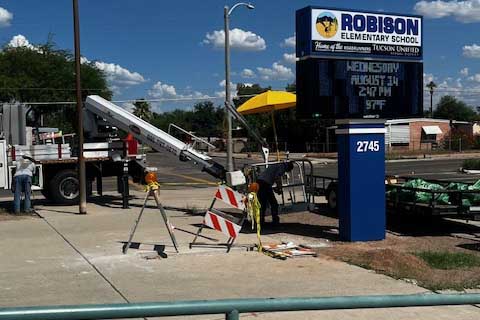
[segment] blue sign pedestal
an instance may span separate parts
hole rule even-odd
[[[385,121],[373,119],[344,119],[335,121],[338,127],[336,131],[338,141],[338,189],[337,202],[339,213],[339,223],[340,239],[344,241],[372,241],[385,239],[386,221],[385,198]]]

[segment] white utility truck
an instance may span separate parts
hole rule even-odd
[[[98,193],[102,194],[102,178],[111,176],[118,177],[118,188],[120,192],[126,192],[120,182],[128,169],[128,175],[138,182],[144,177],[146,165],[145,154],[129,154],[129,149],[126,142],[118,139],[98,139],[98,124],[102,122],[107,123],[133,135],[135,139],[157,151],[170,151],[177,155],[180,161],[191,161],[201,166],[202,170],[232,186],[245,184],[245,177],[241,171],[227,172],[223,166],[204,153],[194,149],[192,144],[184,142],[159,129],[122,108],[98,96],[88,96],[85,102],[85,132],[88,137],[95,138],[95,142],[84,143],[84,155],[86,163],[87,193],[91,193],[93,182],[96,182]],[[11,184],[15,168],[15,163],[22,155],[27,154],[36,160],[38,169],[36,175],[33,179],[33,190],[40,190],[47,199],[59,204],[73,204],[78,202],[79,192],[79,186],[77,172],[77,158],[74,147],[67,143],[60,143],[34,144],[31,137],[32,128],[26,127],[26,115],[28,111],[26,106],[19,104],[3,104],[0,135],[0,188],[9,189]]]

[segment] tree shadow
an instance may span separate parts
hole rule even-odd
[[[286,222],[275,226],[270,223],[265,223],[261,228],[261,235],[272,235],[282,233],[321,239],[325,239],[331,241],[340,241],[338,231],[338,227],[332,226],[306,224],[298,222]],[[244,234],[249,234],[256,233],[256,230],[251,229],[250,225],[244,226],[240,232]]]
[[[394,233],[407,236],[448,236],[452,234],[460,234],[475,235],[480,233],[480,226],[475,225],[464,222],[446,219],[438,216],[419,216],[403,214],[401,215],[391,215],[387,215],[387,230]]]

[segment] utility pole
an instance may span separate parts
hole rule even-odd
[[[78,4],[78,0],[73,0],[74,31],[75,62],[76,90],[76,99],[77,107],[76,105],[77,121],[77,127],[79,145],[78,164],[79,195],[79,210],[78,214],[87,214],[86,189],[86,178],[85,161],[83,153],[84,136],[83,135],[83,106],[81,84],[80,37],[79,21]]]

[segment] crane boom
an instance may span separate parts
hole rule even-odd
[[[191,160],[204,166],[202,170],[221,180],[225,180],[226,174],[225,168],[210,157],[194,149],[191,145],[187,144],[120,107],[109,101],[97,95],[89,95],[86,100],[86,108],[90,111],[118,128],[131,133],[138,140],[157,151],[167,150],[177,155],[182,161]]]

